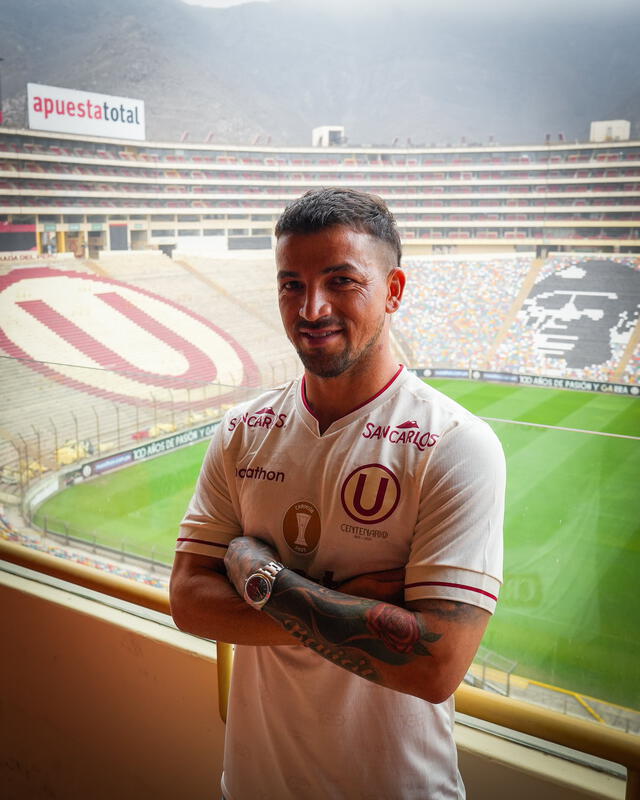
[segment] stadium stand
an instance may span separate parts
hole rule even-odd
[[[297,360],[279,325],[274,295],[266,289],[273,273],[273,263],[265,261],[258,268],[252,260],[238,268],[245,278],[232,272],[238,266],[227,260],[182,265],[155,251],[103,258],[99,265],[89,262],[20,265],[0,276],[2,319],[2,377],[0,399],[4,409],[0,444],[0,484],[13,487],[48,470],[215,417],[239,394],[292,377],[298,369]],[[253,268],[252,292],[241,291]]]
[[[288,363],[293,377],[296,359],[281,327],[274,288],[274,267],[271,259],[258,263],[255,258],[250,261],[191,257],[173,260],[150,252],[141,259],[137,253],[126,258],[112,257],[101,262],[108,275],[117,276],[132,285],[155,292],[201,315],[232,335],[251,355],[256,364],[262,367],[261,381],[265,383],[272,379],[271,365],[284,361]]]
[[[561,254],[540,262],[526,255],[519,258],[439,258],[405,259],[408,281],[403,305],[396,315],[394,329],[416,367],[476,369],[631,384],[640,383],[640,261],[639,257],[596,254],[582,256]]]
[[[0,302],[20,303],[19,312],[35,326],[30,347],[40,355],[20,351],[3,328],[0,397],[4,409],[0,445],[0,483],[6,487],[80,458],[214,417],[237,392],[291,378],[298,368],[292,349],[280,329],[270,252],[273,224],[286,202],[309,188],[328,184],[361,187],[387,198],[399,224],[409,279],[405,301],[393,324],[400,357],[414,367],[482,368],[639,384],[640,342],[634,297],[640,247],[640,141],[567,143],[514,146],[289,148],[131,142],[0,128],[0,281],[20,269],[57,270],[94,284],[102,306],[64,303],[64,292],[53,302],[24,284],[20,298],[0,294]],[[567,269],[580,270],[585,258],[604,263],[598,275],[581,278],[605,298],[609,272],[628,276],[617,292],[621,311],[606,331],[586,332],[588,320],[596,327],[599,310],[582,312],[578,345],[562,350],[552,332],[543,330],[545,284]],[[155,340],[149,357],[134,358],[132,338]],[[201,339],[207,326],[221,337],[215,348]],[[107,306],[119,317],[98,327]],[[46,353],[35,345],[45,331]],[[128,290],[101,285],[110,279]]]
[[[622,377],[626,384],[638,384],[640,380],[638,366],[640,359],[639,329],[640,315],[640,259],[631,256],[623,257],[595,254],[590,256],[558,255],[547,260],[507,335],[487,365],[491,370],[562,376],[577,379],[615,382]]]
[[[98,556],[92,556],[82,549],[66,547],[29,530],[16,530],[0,518],[0,538],[20,544],[25,547],[92,568],[96,569],[166,591],[170,582],[166,575],[154,574],[147,570],[126,565]]]
[[[132,348],[127,325],[113,327],[106,339],[86,334],[93,313],[71,299],[54,310],[41,292],[43,279],[74,280],[74,274],[95,285],[97,293],[121,298],[109,300],[115,311],[129,317],[124,322],[148,330],[166,330],[162,316],[178,306],[212,322],[238,343],[255,369],[252,380],[255,387],[293,377],[298,363],[279,325],[271,259],[219,259],[189,256],[175,261],[154,252],[101,259],[98,274],[92,261],[57,262],[52,266],[17,267],[0,278],[7,283],[18,274],[39,277],[40,283],[23,281],[17,298],[2,294],[4,330],[0,401],[3,406],[3,434],[0,444],[0,483],[8,487],[41,475],[48,470],[213,417],[244,380],[237,361],[229,370],[220,361],[215,379],[207,375],[207,358],[192,357],[197,367],[186,382],[162,365],[154,374],[148,363],[165,364],[167,342],[148,337],[146,343],[160,348],[129,358],[116,355]],[[640,291],[640,258],[631,256],[562,256],[552,257],[539,266],[532,256],[406,258],[404,264],[409,277],[405,301],[395,318],[394,331],[411,366],[490,370],[638,384]],[[133,307],[141,295],[127,295],[127,288],[169,301],[156,306],[155,322]],[[16,349],[11,326],[23,324],[26,318],[37,323],[30,337],[22,329],[20,350]],[[180,322],[170,343],[181,349]],[[569,333],[556,330],[569,324],[576,327]],[[47,358],[36,358],[44,345]],[[23,315],[15,317],[12,301]],[[104,275],[110,283],[102,293]],[[46,345],[39,341],[49,329]],[[537,276],[528,292],[522,289]]]
[[[397,218],[408,255],[435,254],[444,247],[460,254],[488,247],[502,252],[535,251],[540,258],[549,250],[584,248],[623,252],[640,250],[640,141],[625,141],[433,148],[356,147],[304,148],[244,147],[112,141],[34,131],[2,129],[0,141],[0,250],[17,249],[9,241],[29,240],[41,253],[53,246],[60,252],[85,248],[93,258],[98,250],[179,246],[181,238],[217,234],[232,242],[236,237],[269,238],[273,224],[285,203],[306,189],[322,185],[356,186],[387,197]],[[113,241],[112,225],[117,222],[125,241]]]
[[[468,369],[479,364],[484,360],[508,313],[524,279],[532,267],[533,255],[520,257],[428,258],[406,258],[404,264],[408,277],[404,300],[394,320],[394,330],[409,349],[415,366],[446,367]]]

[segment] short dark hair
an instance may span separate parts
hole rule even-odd
[[[351,188],[333,187],[326,187],[308,191],[287,206],[278,220],[275,229],[276,238],[288,233],[299,234],[310,234],[337,225],[342,225],[355,231],[369,234],[389,244],[397,257],[397,264],[399,268],[402,253],[400,238],[395,219],[384,200],[376,195]]]

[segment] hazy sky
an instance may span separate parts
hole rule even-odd
[[[560,7],[569,8],[574,7],[576,11],[588,9],[617,9],[618,13],[623,12],[625,8],[637,10],[639,0],[609,0],[605,3],[601,0],[375,0],[375,6],[390,8],[409,5],[443,7],[453,10],[457,7],[467,7],[478,13],[485,10],[498,8],[504,10],[509,9],[512,13],[520,10],[529,12],[533,9],[547,8],[549,10],[557,9],[560,2]],[[344,10],[360,6],[362,10],[374,10],[373,0],[288,0],[289,3],[314,6],[335,6]],[[181,0],[188,4],[215,7],[226,7],[254,2],[270,2],[270,0]]]
[[[235,5],[238,5],[249,2],[249,0],[181,0],[184,2],[191,5],[197,5],[213,7],[227,7]],[[266,2],[269,0],[261,0]]]

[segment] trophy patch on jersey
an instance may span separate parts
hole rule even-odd
[[[321,534],[321,522],[319,513],[313,504],[305,501],[300,501],[293,504],[286,512],[283,521],[283,534],[288,545],[294,552],[304,555],[310,554],[317,548]]]
[[[350,517],[359,522],[369,524],[377,524],[388,518],[396,508],[399,502],[401,493],[399,481],[390,469],[380,464],[368,464],[357,468],[346,478],[341,489],[341,499],[343,507]]]

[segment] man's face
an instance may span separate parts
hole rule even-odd
[[[399,305],[404,285],[404,274],[394,267],[394,255],[390,246],[374,237],[342,226],[334,226],[313,234],[284,234],[279,238],[276,249],[279,306],[286,333],[299,355],[307,371],[324,378],[336,377],[348,370],[362,370],[376,366],[376,359],[387,345],[388,329],[387,314],[394,312]]]

